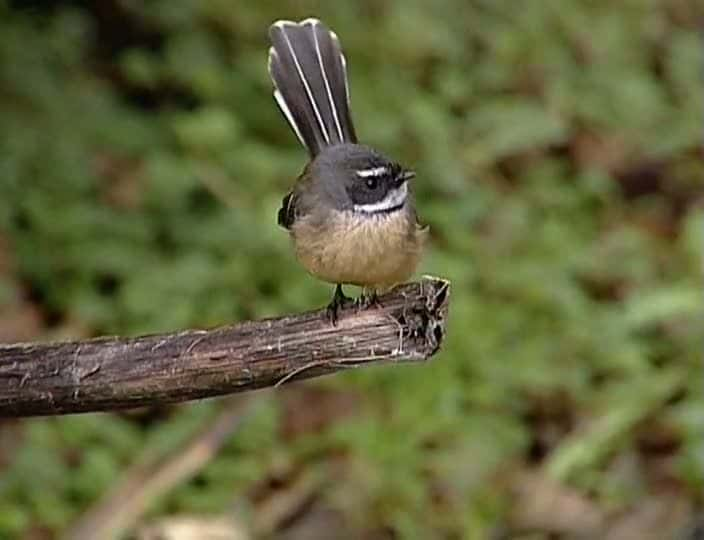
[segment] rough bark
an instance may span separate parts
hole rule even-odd
[[[425,278],[421,281],[400,286],[381,298],[379,304],[363,310],[352,307],[344,309],[336,326],[332,326],[322,311],[288,315],[273,319],[246,322],[209,330],[188,330],[172,333],[131,338],[107,337],[81,341],[43,344],[25,343],[0,345],[0,416],[27,416],[115,410],[146,405],[185,401],[272,386],[370,364],[425,360],[438,350],[444,337],[449,297],[449,282],[434,278]]]

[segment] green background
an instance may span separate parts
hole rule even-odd
[[[360,370],[252,396],[239,429],[200,472],[147,502],[140,523],[172,515],[226,515],[257,536],[292,538],[303,526],[318,527],[319,538],[615,538],[686,537],[703,523],[704,452],[703,343],[704,171],[702,141],[702,4],[680,0],[497,2],[372,0],[354,3],[105,0],[96,2],[0,2],[0,339],[7,341],[77,338],[105,334],[130,335],[208,326],[314,308],[328,302],[332,288],[313,279],[296,263],[286,233],[275,225],[277,207],[307,158],[273,102],[266,66],[267,26],[276,19],[318,16],[337,32],[347,53],[354,119],[361,139],[417,170],[416,189],[420,216],[431,227],[431,245],[420,271],[452,280],[450,331],[442,351],[429,364]],[[129,413],[0,422],[0,538],[53,538],[68,530],[145,455],[170,456],[231,402],[214,400]],[[256,529],[267,504],[294,492],[299,478],[313,478],[307,497],[287,518]]]

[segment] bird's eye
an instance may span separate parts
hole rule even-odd
[[[367,188],[371,190],[375,189],[378,185],[378,179],[374,177],[370,177],[366,179],[366,184]]]

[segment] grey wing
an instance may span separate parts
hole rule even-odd
[[[282,200],[282,205],[278,212],[278,224],[286,229],[291,230],[295,222],[304,217],[308,219],[313,215],[323,216],[323,213],[314,211],[326,205],[320,205],[320,200],[316,195],[317,191],[313,189],[309,163],[298,178],[293,188]]]
[[[282,200],[282,205],[278,212],[278,224],[290,231],[296,218],[296,198],[295,191],[290,191]]]
[[[307,178],[304,176],[298,180],[296,185],[282,200],[282,205],[278,212],[278,224],[286,229],[291,230],[296,222],[302,218],[310,215],[316,200],[306,193],[305,189],[308,184]]]
[[[300,183],[282,199],[282,205],[278,212],[278,224],[288,230],[292,229],[295,223],[299,221],[303,218],[307,220],[309,224],[321,222],[325,222],[327,214],[323,211],[318,201],[315,197],[310,197],[310,194],[301,192]],[[318,211],[314,211],[317,205]]]

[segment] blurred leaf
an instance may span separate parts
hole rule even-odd
[[[674,495],[696,507],[702,486],[701,285],[703,246],[700,67],[704,54],[696,22],[704,13],[691,2],[667,1],[604,3],[576,0],[524,3],[448,0],[339,3],[259,3],[240,10],[227,1],[156,0],[152,2],[45,3],[0,2],[0,298],[4,318],[22,326],[21,309],[30,310],[47,338],[79,334],[131,334],[209,326],[325,305],[332,287],[311,278],[295,259],[288,234],[276,225],[277,208],[308,158],[275,105],[266,69],[267,27],[275,19],[318,16],[338,32],[349,64],[352,108],[360,139],[419,171],[414,184],[420,219],[431,226],[431,242],[418,274],[431,272],[453,280],[449,334],[438,357],[425,365],[354,371],[317,382],[331,393],[353,390],[365,398],[359,409],[305,435],[289,438],[280,424],[276,392],[199,476],[155,505],[154,513],[231,512],[233,503],[255,513],[262,496],[287,488],[288,476],[315,474],[331,479],[314,497],[340,511],[353,537],[482,538],[510,534],[511,489],[501,479],[516,468],[542,467],[570,483],[604,512],[625,515],[662,487],[663,466]],[[0,537],[57,536],[120,476],[144,446],[165,455],[213,413],[210,402],[129,415],[93,415],[23,421],[0,444]],[[676,442],[652,455],[635,439],[652,421],[674,426]]]

